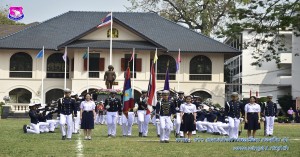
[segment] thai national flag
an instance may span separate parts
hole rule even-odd
[[[154,68],[155,64],[152,64],[151,68],[151,72],[148,86],[148,100],[147,102],[148,104],[154,106],[152,105],[156,105],[156,97],[155,99],[156,93],[156,77]]]
[[[112,13],[109,13],[106,17],[101,20],[102,23],[101,24],[96,27],[98,28],[103,27],[110,24],[112,21]]]

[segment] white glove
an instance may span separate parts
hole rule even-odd
[[[178,107],[174,108],[177,110],[175,111],[179,111],[179,108]]]
[[[245,120],[243,118],[239,118],[240,122],[241,121]]]
[[[261,120],[264,121],[265,121],[265,117],[262,117]]]
[[[110,107],[110,105],[108,105],[107,104],[106,109],[109,109]]]
[[[227,118],[226,117],[225,122],[228,122],[230,120]]]
[[[158,119],[156,119],[156,123],[160,122],[160,120]]]

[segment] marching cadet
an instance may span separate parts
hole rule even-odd
[[[58,115],[60,122],[60,126],[62,134],[62,140],[65,140],[66,138],[69,140],[71,140],[73,128],[73,113],[75,118],[77,117],[77,110],[76,106],[75,101],[74,99],[71,99],[71,90],[67,88],[67,89],[64,90],[64,98],[60,98],[58,102]],[[66,132],[65,124],[67,124],[67,130]]]
[[[29,127],[26,125],[23,126],[23,129],[24,133],[40,134],[40,130],[39,126],[38,115],[37,113],[35,104],[29,104],[29,109],[30,109],[29,113],[30,119],[31,124],[30,122],[30,127]]]
[[[171,101],[169,101],[169,91],[165,90],[162,92],[163,98],[160,104],[158,103],[156,106],[157,121],[161,122],[160,123],[160,142],[163,143],[169,143],[170,134],[172,125],[171,116],[172,114],[176,114],[175,106],[173,102]]]
[[[105,100],[105,107],[107,110],[107,114],[106,119],[107,117],[108,136],[110,139],[110,137],[114,137],[116,136],[117,118],[119,117],[117,116],[122,114],[122,107],[120,99],[116,98],[116,93],[115,91],[111,91],[110,94],[111,94],[110,97]]]
[[[266,128],[265,127],[266,135],[267,136],[273,136],[273,132],[274,122],[275,117],[277,113],[277,104],[273,102],[272,101],[273,95],[271,94],[270,93],[267,97],[267,102],[263,103],[261,110],[262,114],[262,116],[265,116]]]
[[[73,134],[79,134],[79,128],[80,130],[79,126],[80,122],[80,117],[78,116],[76,117],[74,117],[73,124],[74,128],[73,126]],[[76,108],[78,110],[73,112],[77,112],[77,115],[80,115],[80,105],[82,101],[79,97],[78,94],[75,94],[74,96]]]
[[[232,100],[228,102],[226,102],[225,107],[225,115],[228,116],[229,126],[229,137],[232,138],[238,138],[239,130],[239,126],[241,119],[242,121],[241,115],[243,108],[242,110],[243,106],[242,103],[238,101],[238,93],[234,92],[231,94],[231,98]]]
[[[180,113],[180,108],[181,104],[184,104],[185,102],[184,96],[184,92],[180,91],[178,93],[178,98],[174,100],[175,107],[176,111],[176,116],[173,118],[176,118],[175,123],[175,135],[177,139],[180,136],[178,135],[182,136],[184,136],[182,135],[184,134],[180,135],[180,132],[181,120],[182,122],[180,114],[181,112]]]
[[[142,94],[140,98],[137,103],[138,105],[137,116],[138,114],[138,125],[139,133],[139,137],[147,137],[148,131],[148,126],[151,116],[150,118],[150,114],[147,114],[148,105],[147,104],[148,97],[147,96],[147,90],[141,90]]]
[[[157,137],[160,137],[160,125],[159,121],[156,121],[156,116],[152,117],[155,119],[154,124],[156,128]],[[157,104],[159,104],[160,106],[162,99],[162,91],[157,91]],[[156,106],[153,106],[153,111],[156,115]]]

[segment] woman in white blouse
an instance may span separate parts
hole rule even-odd
[[[81,127],[84,131],[85,140],[91,140],[91,137],[92,129],[94,129],[94,121],[96,117],[95,106],[96,106],[94,102],[94,101],[91,100],[91,96],[89,93],[85,95],[85,101],[81,102],[80,109],[81,109],[80,111]]]
[[[251,135],[251,130],[253,131],[252,134],[253,139],[255,136],[256,130],[260,129],[260,115],[261,109],[260,105],[256,103],[256,98],[255,96],[251,96],[250,99],[250,103],[246,104],[245,107],[245,125],[244,129],[248,130],[248,137],[252,136]]]
[[[192,131],[195,131],[196,129],[196,111],[197,113],[196,105],[195,105],[191,103],[192,98],[191,96],[187,96],[185,97],[186,103],[181,104],[180,108],[181,116],[181,121],[182,119],[180,130],[184,132],[184,137],[185,139],[188,135],[188,141],[186,142],[191,142]]]

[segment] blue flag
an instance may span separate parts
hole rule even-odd
[[[44,53],[44,52],[43,48],[37,55],[36,58],[39,59],[37,58],[42,58]]]
[[[123,90],[123,112],[126,118],[128,118],[128,111],[133,108],[134,108],[134,100],[132,92],[131,83],[131,81],[130,76],[131,76],[130,72],[130,68],[128,67],[125,74],[125,78]]]
[[[165,81],[164,86],[164,90],[170,90],[169,83],[169,71],[167,66]]]

